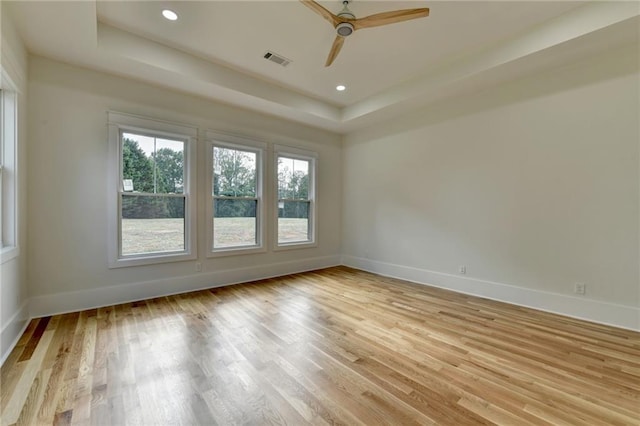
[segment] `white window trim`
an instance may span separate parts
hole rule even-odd
[[[278,251],[298,249],[318,247],[317,236],[317,187],[316,183],[317,179],[317,164],[318,154],[314,152],[297,148],[281,145],[274,145],[273,166],[273,193],[274,233],[273,250]],[[309,175],[309,193],[310,209],[309,213],[311,224],[310,228],[311,236],[309,241],[283,243],[278,243],[278,202],[279,198],[278,187],[278,160],[279,156],[309,161],[310,166]]]
[[[0,153],[2,172],[0,179],[1,190],[4,194],[0,208],[0,265],[17,257],[20,253],[18,233],[19,226],[18,203],[18,183],[19,179],[18,166],[18,139],[19,135],[18,122],[18,89],[3,67],[0,71],[0,87],[2,91],[0,95],[0,118],[1,122],[0,129],[2,129],[0,148],[2,152]]]
[[[197,127],[142,117],[118,112],[108,111],[108,139],[109,143],[108,154],[109,163],[108,172],[107,200],[108,212],[108,268],[115,268],[146,265],[179,261],[192,260],[197,258],[196,223],[197,208],[196,165],[195,157],[197,138]],[[120,139],[121,131],[127,131],[177,139],[185,141],[184,163],[185,173],[184,191],[185,199],[185,250],[181,252],[159,253],[153,253],[134,256],[120,256],[120,221],[121,217],[120,196],[122,168],[121,159],[121,143]]]
[[[207,142],[206,157],[207,176],[206,195],[206,206],[207,258],[237,255],[242,255],[266,252],[266,211],[265,180],[267,144],[262,142],[235,135],[208,130],[205,137]],[[214,249],[213,244],[213,152],[214,146],[251,151],[257,153],[256,171],[258,204],[257,209],[257,244],[253,246],[244,246]]]

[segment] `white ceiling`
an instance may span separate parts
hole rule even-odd
[[[638,43],[639,2],[517,1],[355,1],[349,6],[358,17],[391,10],[419,7],[430,7],[430,17],[355,32],[347,41],[332,67],[323,67],[335,34],[330,24],[297,1],[237,1],[84,1],[4,2],[29,50],[34,53],[71,63],[142,80],[338,132],[347,132],[436,101],[580,58],[624,43]],[[262,58],[268,49],[293,61],[283,68]],[[180,18],[174,22],[166,21],[160,14],[165,7],[176,11]],[[341,8],[340,1],[320,1],[322,5],[336,14]],[[347,91],[335,91],[336,84],[346,84]]]

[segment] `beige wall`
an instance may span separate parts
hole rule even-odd
[[[341,199],[341,145],[337,135],[123,78],[103,74],[37,57],[31,57],[29,86],[30,145],[29,156],[29,258],[31,266],[29,270],[30,292],[35,301],[34,314],[76,308],[92,297],[101,298],[93,304],[107,304],[113,301],[114,293],[105,294],[105,289],[113,289],[124,300],[149,296],[149,290],[158,294],[175,292],[261,276],[291,272],[305,267],[339,262]],[[202,128],[253,137],[263,141],[309,149],[319,153],[318,168],[318,247],[305,249],[207,259],[204,252],[205,230],[205,197],[198,198],[199,260],[115,269],[107,269],[107,208],[105,191],[107,184],[107,110],[134,114],[198,126]],[[197,160],[200,176],[204,178],[204,143],[199,143]],[[67,300],[77,298],[77,304],[66,304],[65,300],[44,296],[63,293]],[[203,262],[203,271],[196,274],[196,262]],[[203,178],[199,182],[200,193],[205,187]]]
[[[639,260],[639,101],[640,95],[637,44],[568,67],[499,86],[463,99],[453,100],[388,123],[348,135],[344,148],[343,252],[347,263],[464,291],[512,301],[526,289],[533,296],[566,295],[565,305],[576,304],[575,316],[591,318],[586,302],[602,302],[629,307],[630,316],[640,307]],[[587,283],[587,295],[573,299],[575,282]],[[640,329],[640,318],[636,314],[625,325]],[[541,308],[563,312],[564,307],[554,308],[549,301]],[[468,268],[465,276],[459,273],[460,264]],[[597,319],[615,323],[613,317]]]
[[[26,219],[27,203],[27,158],[26,154],[27,132],[27,82],[28,62],[27,53],[7,13],[3,9],[0,1],[1,29],[2,40],[0,45],[1,63],[2,67],[18,90],[18,168],[17,211],[19,227],[17,231],[19,255],[4,263],[0,264],[0,358],[4,358],[7,350],[20,334],[28,319],[26,273],[26,243],[27,223]]]

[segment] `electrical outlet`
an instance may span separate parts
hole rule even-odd
[[[586,284],[582,283],[575,283],[574,289],[574,293],[581,295],[584,295],[586,292]]]
[[[462,274],[466,274],[466,266],[464,265],[460,265],[459,268],[459,273]]]
[[[196,272],[201,272],[202,270],[202,264],[199,262],[198,261],[195,265],[195,268]]]

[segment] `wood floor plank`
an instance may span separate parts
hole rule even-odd
[[[7,396],[8,400],[6,404],[1,404],[4,408],[0,414],[2,425],[7,425],[16,423],[23,414],[23,409],[31,400],[27,401],[35,383],[37,388],[41,382],[41,371],[42,362],[45,356],[54,333],[54,331],[45,331],[37,337],[38,343],[29,359],[25,368],[19,380]],[[40,408],[31,403],[30,410],[37,410]],[[31,413],[25,413],[26,416],[31,416]],[[1,368],[5,368],[5,363]]]
[[[37,422],[40,424],[51,424],[56,414],[56,409],[59,401],[63,394],[65,369],[73,337],[72,331],[76,321],[77,315],[69,315],[62,317],[57,326],[48,351],[45,357],[42,368],[51,368],[51,374],[46,385],[43,401],[37,414]]]
[[[18,361],[19,362],[25,361],[30,359],[47,327],[52,317],[45,317],[39,319],[31,337],[26,344],[24,348]]]
[[[640,425],[640,333],[410,283],[340,267],[243,284],[164,297],[33,320],[1,368],[0,414],[1,424],[109,425],[185,424],[372,425],[377,424],[504,425]]]

